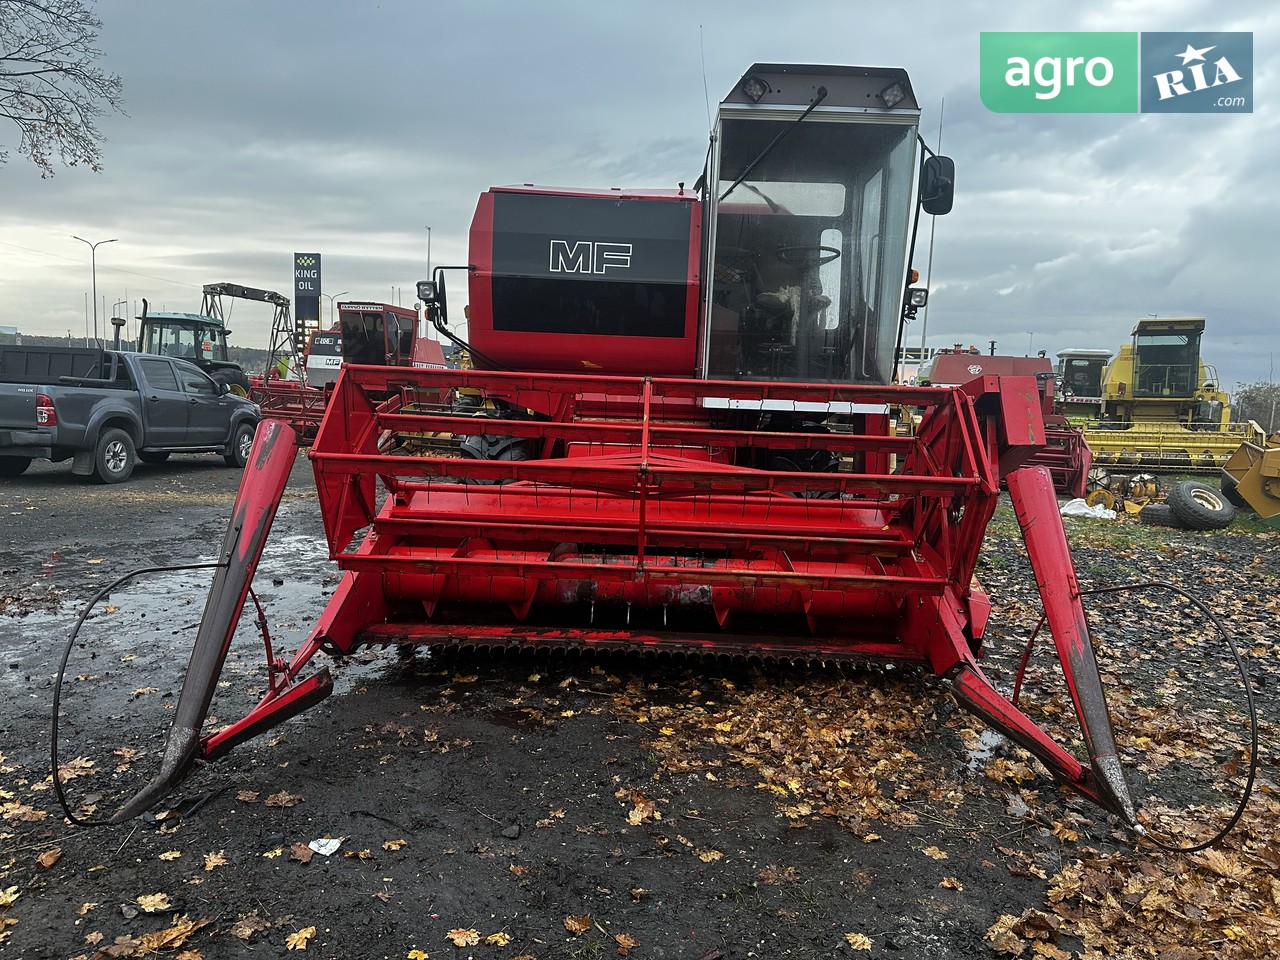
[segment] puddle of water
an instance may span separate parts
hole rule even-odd
[[[72,674],[92,659],[94,672],[109,664],[131,663],[132,668],[163,672],[175,659],[184,664],[200,620],[213,574],[212,570],[183,570],[140,575],[97,603],[77,638],[85,646],[73,654]],[[299,533],[269,539],[252,585],[266,612],[268,627],[281,652],[289,656],[310,629],[332,590],[325,582],[333,571],[324,541]],[[19,615],[0,615],[0,686],[30,686],[29,678],[49,676],[54,670],[64,641],[85,608],[85,598],[60,600],[52,607]],[[241,619],[232,649],[248,651],[262,661],[255,609],[250,601]],[[217,554],[205,554],[193,562],[214,562]]]
[[[1004,743],[1006,739],[1001,733],[989,728],[984,728],[979,734],[975,743],[966,747],[968,755],[968,768],[973,771],[978,771],[984,768],[999,746]]]

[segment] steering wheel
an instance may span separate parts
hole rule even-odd
[[[776,252],[777,258],[792,265],[822,265],[832,262],[841,256],[841,251],[835,247],[819,245],[795,245],[778,247]]]

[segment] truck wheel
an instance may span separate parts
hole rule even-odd
[[[248,460],[254,437],[256,425],[251,423],[241,423],[236,427],[224,458],[227,465],[231,467],[243,468]]]
[[[1234,518],[1236,510],[1219,492],[1209,485],[1196,481],[1181,481],[1169,491],[1167,503],[1185,527],[1195,530],[1211,530],[1222,529],[1229,525]]]
[[[1143,524],[1177,528],[1181,528],[1182,525],[1168,504],[1149,504],[1142,507],[1138,514],[1139,522]]]
[[[170,455],[170,451],[140,451],[137,458],[143,463],[152,465],[161,464],[167,461]]]
[[[94,474],[98,482],[106,484],[118,483],[127,480],[132,473],[137,461],[134,444],[129,434],[122,429],[112,428],[103,431],[99,438],[95,454]]]
[[[232,394],[241,397],[248,397],[250,386],[247,375],[241,369],[231,368],[222,368],[211,372],[209,376],[217,382],[226,384]]]
[[[0,477],[8,478],[17,477],[24,473],[28,468],[32,462],[32,458],[8,456],[0,457]]]
[[[1238,493],[1238,481],[1230,474],[1223,469],[1220,480],[1220,489],[1225,499],[1238,509],[1249,509],[1249,503]]]

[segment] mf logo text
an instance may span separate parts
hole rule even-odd
[[[594,241],[572,241],[553,239],[549,245],[549,271],[555,273],[603,274],[609,269],[630,269],[633,245],[629,243]]]

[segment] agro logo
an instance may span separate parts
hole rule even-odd
[[[967,367],[968,372],[972,375],[976,375],[981,374],[983,368],[978,364],[972,364]]]

